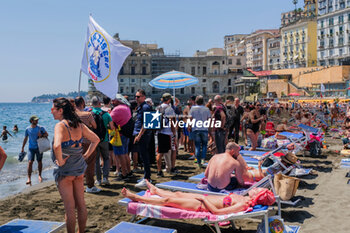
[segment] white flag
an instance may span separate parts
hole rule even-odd
[[[118,93],[118,74],[125,60],[131,52],[132,49],[123,45],[111,36],[101,27],[100,27],[90,15],[86,40],[84,48],[84,52],[82,61],[81,70],[92,79],[97,90],[101,91],[104,94],[114,100],[116,94]]]
[[[325,87],[322,82],[320,86],[320,90],[323,94],[325,91]]]

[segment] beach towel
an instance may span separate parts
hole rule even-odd
[[[127,211],[130,214],[153,218],[159,218],[164,219],[162,218],[175,219],[192,219],[194,218],[207,219],[211,221],[219,221],[224,220],[230,217],[239,215],[243,215],[244,213],[252,211],[253,209],[252,207],[248,207],[247,210],[235,213],[222,215],[216,215],[209,212],[202,212],[190,211],[172,207],[158,206],[137,202],[133,202],[133,201],[128,204]],[[156,195],[152,195],[147,190],[144,196],[151,197],[160,197]]]

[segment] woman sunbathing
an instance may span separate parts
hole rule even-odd
[[[233,213],[243,211],[250,207],[257,205],[271,205],[275,202],[275,198],[272,192],[264,188],[255,188],[248,192],[249,196],[243,196],[232,193],[226,196],[212,195],[205,195],[192,193],[174,192],[163,190],[156,187],[147,181],[147,186],[151,194],[160,196],[162,198],[140,196],[131,192],[125,188],[121,192],[123,196],[135,201],[160,206],[168,206],[191,211],[204,212],[210,212],[217,215]]]

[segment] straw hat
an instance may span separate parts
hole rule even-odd
[[[289,164],[295,164],[297,162],[298,158],[294,153],[290,152],[289,152],[284,156],[280,158],[285,162]]]

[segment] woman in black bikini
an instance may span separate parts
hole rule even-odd
[[[256,150],[257,146],[259,132],[260,124],[265,118],[262,116],[260,116],[260,113],[256,110],[255,106],[252,105],[250,108],[250,112],[248,117],[247,132],[247,136],[250,138],[251,142],[251,149],[249,149],[253,151]]]

